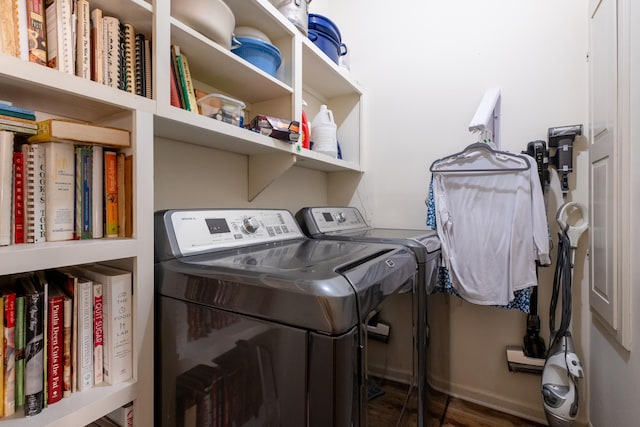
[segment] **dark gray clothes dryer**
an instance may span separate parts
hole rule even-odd
[[[417,298],[417,317],[414,321],[416,333],[416,349],[418,356],[418,426],[427,425],[426,420],[429,415],[428,402],[427,377],[427,337],[428,333],[427,316],[427,295],[431,293],[435,287],[441,258],[441,245],[436,231],[429,229],[407,229],[377,228],[369,226],[358,209],[354,207],[332,207],[304,207],[296,213],[296,219],[305,234],[315,239],[337,241],[343,241],[388,244],[397,244],[405,247],[414,254],[417,265],[417,279],[414,294]]]

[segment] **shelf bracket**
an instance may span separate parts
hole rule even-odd
[[[296,162],[296,156],[291,153],[271,153],[269,154],[259,154],[249,155],[248,166],[248,195],[249,201],[253,201],[259,194],[279,177],[292,167]]]
[[[501,97],[499,89],[493,88],[486,91],[469,125],[468,130],[473,133],[480,133],[479,142],[493,142],[496,149],[500,149],[500,111]]]

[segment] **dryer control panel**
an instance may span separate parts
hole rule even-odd
[[[311,230],[312,234],[354,230],[359,229],[365,229],[369,228],[363,217],[357,208],[353,207],[313,207],[311,208],[305,208],[302,213],[305,217],[305,221],[308,227],[312,229],[311,225],[315,226],[315,230]]]
[[[203,210],[171,210],[164,213],[166,231],[169,239],[173,244],[174,254],[183,256],[210,251],[304,237],[299,228],[292,214],[288,210],[254,209],[207,209]],[[179,254],[176,254],[176,245]]]

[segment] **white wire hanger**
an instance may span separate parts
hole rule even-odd
[[[531,166],[528,158],[523,155],[497,150],[491,147],[491,145],[483,142],[477,142],[468,146],[462,151],[437,160],[431,164],[430,169],[431,173],[445,173],[456,172],[460,173],[477,172],[497,172],[520,171],[528,170]]]

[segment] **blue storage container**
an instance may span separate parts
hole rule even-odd
[[[338,65],[339,57],[345,55],[347,52],[347,48],[345,44],[341,42],[341,35],[337,26],[330,20],[323,16],[315,14],[309,14],[308,27],[308,38]]]
[[[247,37],[236,37],[236,38],[240,44],[232,47],[232,51],[236,54],[262,70],[275,77],[276,71],[281,64],[281,56],[278,48],[270,44],[258,39]]]

